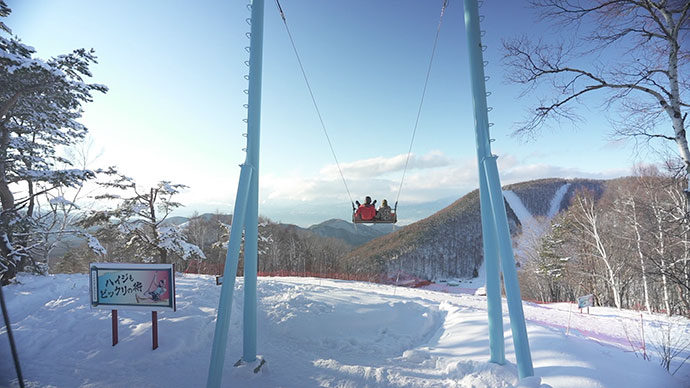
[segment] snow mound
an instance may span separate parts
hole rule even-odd
[[[267,335],[301,346],[307,345],[319,349],[322,355],[329,357],[344,357],[356,359],[364,354],[374,354],[384,357],[401,356],[404,351],[424,343],[441,326],[444,316],[436,307],[423,305],[410,300],[395,300],[375,295],[347,295],[339,296],[322,288],[314,289],[302,285],[282,286],[265,288],[261,300],[261,309],[266,321]]]

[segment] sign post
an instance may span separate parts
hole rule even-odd
[[[118,318],[117,311],[118,310],[114,309],[111,311],[112,323],[112,346],[115,346],[118,342]]]
[[[112,315],[112,347],[118,343],[118,309],[143,310],[152,311],[152,350],[158,349],[158,319],[157,310],[166,309],[176,311],[174,268],[173,264],[136,264],[114,263],[91,263],[90,268],[90,299],[92,308],[109,309]]]
[[[152,349],[154,350],[158,348],[158,322],[157,311],[152,311]]]

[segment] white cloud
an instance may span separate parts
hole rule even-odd
[[[594,172],[570,167],[565,167],[540,163],[524,164],[516,158],[510,155],[498,159],[499,171],[502,184],[514,183],[544,178],[578,178],[601,179],[608,179],[627,175],[631,174],[629,169],[607,169]]]
[[[315,175],[305,175],[301,172],[285,175],[263,173],[260,180],[260,197],[262,213],[271,218],[271,212],[281,210],[277,215],[285,222],[304,224],[303,216],[310,215],[309,222],[336,217],[348,218],[350,198],[339,175],[332,165],[326,165]],[[478,187],[477,161],[474,157],[452,160],[437,151],[415,159],[415,169],[408,170],[399,200],[401,206],[407,207],[452,198],[456,199]],[[364,196],[369,195],[378,200],[386,199],[392,204],[397,200],[402,174],[399,168],[404,166],[404,154],[389,158],[377,158],[348,163],[346,176],[347,184],[353,200],[362,200]],[[508,184],[543,178],[582,178],[605,179],[630,174],[627,170],[615,169],[592,172],[580,169],[540,163],[527,163],[531,158],[522,159],[507,153],[498,159],[501,184]],[[205,186],[193,179],[190,191],[184,194],[189,211],[198,210],[196,204],[204,203],[207,211],[218,209],[230,211],[236,190],[237,178],[216,182],[207,182]],[[377,173],[364,174],[367,168]],[[396,171],[401,174],[384,174]]]
[[[404,170],[407,159],[407,154],[401,154],[389,158],[379,157],[352,162],[339,164],[342,170],[344,175],[349,178],[360,178],[375,177],[389,173]],[[408,170],[419,169],[427,169],[447,166],[453,163],[452,159],[448,157],[441,151],[431,151],[425,155],[419,156],[411,153],[408,164]],[[330,164],[323,167],[320,172],[323,175],[335,178],[340,176],[336,164]]]
[[[425,170],[408,171],[403,184],[400,200],[410,202],[426,202],[454,196],[459,197],[478,187],[478,178],[477,163],[475,159],[452,160],[439,153],[432,153],[416,159],[416,166]],[[299,175],[285,176],[268,175],[262,177],[262,201],[279,203],[319,201],[330,202],[350,201],[338,172],[332,173],[335,166],[329,165],[322,168],[320,176],[303,176]],[[377,158],[348,163],[346,176],[347,184],[353,200],[359,200],[369,194],[374,198],[385,198],[391,201],[397,199],[401,177],[383,177],[384,172],[394,171],[404,154],[391,158]],[[507,184],[543,178],[583,178],[606,179],[628,174],[627,170],[616,169],[593,172],[572,168],[543,164],[525,164],[513,155],[506,155],[499,158],[499,172],[503,184]],[[363,174],[367,167],[378,173]],[[331,172],[324,175],[324,171]]]

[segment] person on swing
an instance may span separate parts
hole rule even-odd
[[[355,219],[363,221],[373,221],[376,216],[376,209],[375,207],[376,201],[372,202],[370,196],[365,196],[365,204],[360,204],[359,201],[355,201],[358,207],[355,213]]]
[[[392,210],[390,206],[388,204],[386,199],[382,200],[382,204],[377,211],[376,219],[378,220],[385,221],[390,221],[392,218]]]

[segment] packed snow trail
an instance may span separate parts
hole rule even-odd
[[[557,190],[551,200],[549,209],[547,215],[547,220],[541,222],[534,218],[517,195],[513,192],[509,190],[503,191],[504,197],[522,225],[522,233],[516,236],[512,236],[514,244],[514,254],[518,260],[524,260],[526,256],[528,248],[535,239],[541,236],[547,231],[550,226],[549,221],[555,217],[559,211],[561,203],[571,184],[566,183]],[[486,295],[485,286],[486,280],[485,264],[483,260],[476,278],[468,279],[453,279],[458,283],[458,287],[449,287],[443,284],[433,284],[423,288],[427,289],[453,293],[460,289],[463,293],[479,295]]]
[[[559,188],[552,199],[547,217],[550,220],[554,218],[560,210],[561,203],[570,186],[570,183],[566,183]]]
[[[536,230],[538,228],[539,224],[535,219],[531,213],[526,207],[518,196],[513,191],[509,190],[504,190],[503,195],[505,199],[508,203],[522,225],[523,233],[528,230]]]
[[[556,216],[560,209],[560,205],[571,184],[567,183],[561,186],[555,193],[551,200],[546,219],[536,219],[526,207],[522,201],[513,191],[507,190],[503,190],[503,195],[506,200],[520,222],[522,229],[521,233],[513,237],[514,247],[514,254],[518,262],[527,260],[529,251],[536,241],[549,230],[551,219]]]
[[[567,305],[544,306],[524,303],[525,313],[537,380],[518,382],[508,316],[504,315],[507,366],[489,364],[486,301],[483,297],[450,294],[367,283],[307,278],[259,278],[258,287],[259,304],[258,351],[268,361],[257,375],[250,367],[232,367],[233,362],[241,357],[242,281],[239,277],[233,308],[222,386],[303,388],[316,387],[358,387],[539,388],[539,377],[543,388],[618,388],[683,388],[690,374],[690,366],[685,366],[672,378],[654,362],[644,361],[622,347],[594,342],[578,334],[576,330],[591,330],[621,338],[620,319],[634,320],[634,314],[611,309],[593,308],[591,317],[572,314],[570,336],[560,326],[568,320]],[[119,311],[120,343],[112,348],[110,341],[110,311],[91,309],[88,304],[88,279],[87,275],[19,276],[20,283],[6,287],[6,296],[25,376],[31,387],[197,387],[205,385],[220,288],[210,276],[177,274],[177,312],[159,312],[159,348],[152,352],[150,312]],[[2,327],[0,336],[0,387],[16,386],[11,365],[6,330]]]

